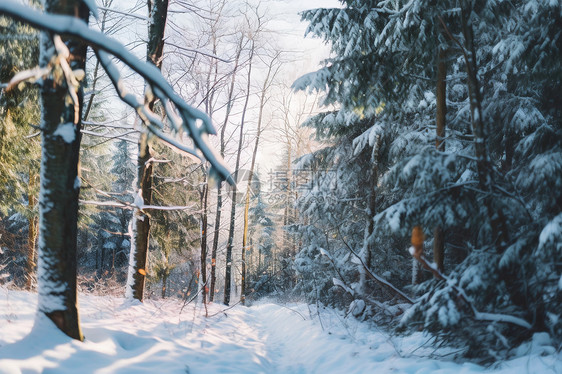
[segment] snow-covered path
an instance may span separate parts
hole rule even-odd
[[[322,324],[304,303],[284,307],[267,301],[249,308],[240,306],[225,310],[225,306],[214,304],[209,306],[209,318],[204,318],[204,309],[200,306],[188,306],[180,313],[183,304],[176,300],[148,301],[144,304],[125,302],[122,298],[81,296],[82,327],[87,340],[83,343],[69,339],[52,326],[51,321],[43,320],[32,329],[36,300],[36,295],[24,292],[10,291],[0,288],[0,373],[147,373],[156,374],[179,373],[345,373],[458,373],[462,374],[487,372],[502,373],[562,373],[562,357],[553,351],[545,337],[538,336],[533,346],[529,345],[528,354],[506,363],[494,370],[486,370],[480,366],[468,363],[461,364],[422,357],[433,350],[422,335],[394,338],[354,320],[345,320],[338,312],[326,310],[321,313]]]

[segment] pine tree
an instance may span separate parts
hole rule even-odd
[[[303,13],[311,23],[309,31],[331,42],[334,56],[326,61],[324,68],[297,81],[296,88],[325,90],[324,104],[339,104],[339,111],[320,115],[307,122],[316,128],[316,134],[335,143],[302,161],[310,164],[321,162],[334,167],[345,164],[352,157],[366,157],[364,168],[378,160],[381,179],[376,184],[377,201],[372,234],[364,237],[376,252],[375,258],[390,258],[382,249],[405,245],[404,239],[413,226],[420,225],[427,230],[437,226],[444,229],[449,273],[427,283],[419,289],[424,294],[402,319],[401,328],[417,329],[420,325],[441,338],[468,346],[467,354],[489,357],[490,352],[505,352],[511,345],[529,337],[532,331],[549,331],[554,337],[560,334],[558,313],[551,310],[559,301],[555,283],[560,278],[561,268],[553,259],[559,228],[560,197],[558,193],[547,193],[545,189],[559,190],[560,101],[554,93],[560,86],[560,7],[557,3],[472,1],[455,2],[409,1],[344,1],[344,9],[322,9]],[[434,127],[438,103],[444,97],[436,89],[440,50],[447,50],[447,134],[444,140]],[[344,256],[333,249],[327,251],[329,236],[321,245],[321,230],[310,236],[318,249],[346,279]],[[346,196],[365,196],[361,186],[370,184],[364,180],[354,187],[353,181],[360,181],[364,174],[351,172],[335,191]],[[329,207],[304,199],[301,210],[319,218],[314,222],[327,223]],[[297,259],[308,273],[320,258],[310,246],[303,248]],[[435,139],[447,145],[444,149],[435,149]],[[361,248],[356,238],[351,248]],[[354,238],[358,237],[358,229],[351,229]]]
[[[36,87],[25,86],[0,93],[0,193],[1,199],[0,214],[12,216],[17,213],[23,215],[27,221],[27,243],[25,253],[25,260],[20,262],[25,264],[20,271],[13,270],[24,275],[26,288],[30,289],[35,275],[36,247],[38,216],[37,207],[39,168],[38,160],[40,152],[39,135],[33,127],[39,125],[38,91]],[[35,66],[38,62],[38,34],[29,27],[5,18],[0,18],[0,82],[7,82],[17,73]]]

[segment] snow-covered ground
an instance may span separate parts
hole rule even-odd
[[[213,304],[208,307],[210,317],[206,318],[202,305],[188,305],[181,311],[183,302],[173,299],[135,303],[127,302],[122,298],[81,295],[80,302],[82,325],[86,339],[83,343],[69,339],[61,333],[46,319],[34,322],[37,298],[35,294],[18,291],[10,291],[0,287],[0,373],[147,373],[156,374],[179,373],[382,373],[514,373],[562,373],[562,355],[548,345],[548,336],[537,334],[533,343],[521,348],[521,356],[489,370],[471,363],[455,363],[442,358],[426,358],[433,351],[427,338],[420,334],[409,337],[392,337],[365,324],[344,317],[335,311],[323,310],[319,316],[305,304],[296,304],[283,306],[267,301],[250,307],[237,306],[226,311],[223,305]]]

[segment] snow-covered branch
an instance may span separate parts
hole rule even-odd
[[[463,289],[457,286],[445,275],[439,270],[435,263],[431,263],[426,260],[425,257],[417,247],[412,246],[409,250],[413,257],[423,265],[424,267],[432,272],[436,278],[446,281],[454,290],[457,294],[459,298],[463,300],[472,312],[474,319],[482,321],[500,322],[509,323],[528,329],[532,328],[531,324],[521,318],[509,315],[483,312],[479,312],[470,300]]]
[[[80,200],[79,201],[81,204],[98,206],[103,207],[112,207],[124,209],[129,210],[139,209],[143,210],[150,210],[173,211],[190,211],[190,214],[199,214],[201,210],[196,210],[196,206],[167,206],[145,205],[138,205],[130,203],[123,202],[115,200],[111,201]]]
[[[181,129],[187,132],[193,140],[195,146],[212,165],[211,170],[230,183],[234,183],[228,169],[220,156],[216,154],[208,142],[206,134],[217,134],[209,117],[201,111],[188,105],[173,89],[155,66],[139,59],[126,49],[118,42],[102,33],[91,29],[82,21],[74,17],[42,13],[13,1],[5,0],[0,3],[0,14],[8,16],[37,28],[63,36],[71,36],[79,39],[90,46],[96,53],[96,55],[104,60],[105,66],[111,70],[111,61],[109,55],[113,55],[144,78],[158,96],[165,96],[176,108],[182,121]],[[191,149],[165,135],[157,126],[158,121],[146,111],[141,108],[145,105],[132,95],[119,93],[120,97],[146,117],[142,119],[151,132],[165,141],[186,152]],[[122,83],[119,75],[113,74],[112,78],[115,87],[122,91]]]
[[[176,148],[195,156],[198,156],[197,151],[184,145],[168,136],[162,131],[166,127],[160,118],[160,117],[155,114],[138,98],[135,95],[128,92],[123,85],[123,80],[116,65],[111,60],[110,56],[106,52],[99,50],[95,50],[96,54],[100,63],[108,75],[116,91],[123,102],[135,109],[137,113],[149,131],[167,143],[172,145]]]

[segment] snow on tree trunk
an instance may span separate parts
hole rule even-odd
[[[211,263],[210,288],[209,301],[212,302],[214,301],[214,297],[216,284],[216,259],[217,255],[218,243],[220,231],[220,226],[222,207],[222,187],[219,181],[217,188],[217,203],[215,221],[213,241],[212,251],[211,256]]]
[[[131,239],[130,267],[126,294],[143,302],[146,276],[147,272],[146,268],[148,252],[150,229],[150,217],[141,209],[135,209],[133,217],[134,223],[132,232],[134,235]],[[147,61],[152,63],[161,70],[163,56],[164,38],[168,5],[168,0],[148,0],[148,5],[150,22],[148,34],[147,55]],[[137,166],[137,186],[144,205],[150,205],[152,198],[152,151],[147,139],[147,135],[142,133],[139,143]],[[152,112],[156,99],[154,95],[148,103],[148,107]]]
[[[370,177],[370,188],[367,215],[368,222],[365,228],[363,243],[363,246],[359,255],[362,261],[358,265],[358,270],[360,275],[359,286],[359,295],[367,295],[367,281],[368,275],[367,271],[371,268],[372,256],[372,247],[371,242],[373,239],[374,229],[375,231],[374,218],[377,207],[376,203],[377,191],[377,186],[379,178],[379,151],[381,143],[381,136],[377,135],[375,143],[373,146],[373,151],[371,159],[373,164]]]
[[[231,271],[232,263],[232,251],[234,243],[234,236],[236,213],[236,206],[237,186],[233,184],[232,193],[232,199],[230,220],[229,233],[227,245],[226,259],[225,280],[224,303],[225,305],[229,305],[231,296],[231,287],[232,275]],[[236,161],[234,178],[237,182],[244,136],[243,132],[244,128],[246,111],[247,111],[250,94],[252,71],[252,62],[255,50],[255,40],[251,40],[251,45],[250,54],[248,62],[248,72],[247,79],[246,96],[240,124],[239,142],[238,147]],[[240,39],[244,39],[242,35]]]
[[[80,115],[83,104],[83,97],[81,89],[73,84],[69,88],[68,83],[72,82],[70,69],[81,69],[85,69],[86,45],[74,40],[66,41],[66,48],[60,39],[56,47],[52,33],[41,33],[40,66],[45,67],[57,61],[50,75],[44,78],[41,90],[42,112],[42,158],[40,179],[38,269],[37,273],[38,285],[38,313],[47,315],[65,334],[75,339],[84,340],[80,327],[76,284],[78,199],[80,187],[78,173],[79,152],[81,137],[80,132],[81,124]],[[76,15],[86,21],[88,17],[88,8],[79,1],[45,0],[45,12],[59,14]],[[63,69],[66,63],[71,65],[69,69]]]
[[[220,139],[220,151],[221,157],[224,157],[226,143],[225,140],[226,127],[229,119],[234,101],[234,93],[237,74],[240,64],[240,60],[244,38],[242,36],[238,42],[231,79],[226,107],[226,112],[221,130]],[[212,254],[210,293],[210,301],[212,302],[214,298],[216,283],[216,258],[220,233],[221,214],[223,202],[222,195],[222,184],[220,181],[217,186],[217,205],[215,219],[215,229],[213,241]]]
[[[202,207],[200,232],[201,232],[200,240],[201,240],[200,271],[200,279],[199,284],[202,289],[202,301],[205,305],[207,302],[207,288],[208,290],[207,281],[207,240],[208,218],[208,183],[206,175],[205,176],[201,193],[201,203]]]

